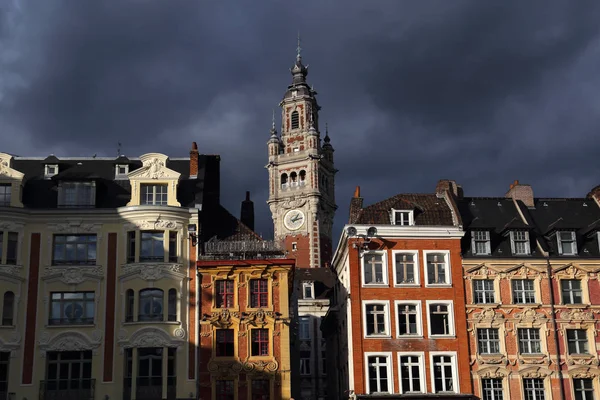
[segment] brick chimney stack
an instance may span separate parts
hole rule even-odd
[[[599,185],[595,187],[587,194],[587,198],[592,199],[600,206],[600,185]]]
[[[242,201],[241,208],[241,213],[240,218],[241,222],[247,226],[254,231],[254,207],[253,203],[250,199],[250,192],[246,190],[246,200]]]
[[[452,194],[455,198],[459,198],[459,199],[463,197],[463,191],[462,186],[456,183],[456,181],[446,179],[442,179],[438,181],[436,188],[436,193],[439,197],[443,192],[448,192]]]
[[[512,198],[514,200],[521,201],[528,207],[534,207],[534,196],[533,191],[531,185],[525,184],[521,184],[517,179],[510,186],[509,190],[504,197],[508,198]]]
[[[196,141],[192,143],[192,148],[190,151],[190,173],[189,171],[190,178],[196,178],[198,173],[199,154],[197,145]]]
[[[363,205],[363,199],[360,193],[360,186],[357,186],[355,190],[354,195],[350,203],[350,208],[349,223],[354,223],[358,218]]]

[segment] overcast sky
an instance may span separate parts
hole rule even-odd
[[[175,157],[187,156],[192,140],[197,142],[201,153],[221,155],[223,204],[237,216],[246,190],[251,190],[257,215],[257,232],[272,236],[272,225],[267,205],[267,145],[272,114],[291,79],[289,71],[295,59],[297,31],[301,32],[304,63],[311,64],[308,79],[318,92],[322,122],[328,122],[338,170],[336,185],[338,209],[335,228],[338,233],[348,217],[348,205],[355,186],[360,185],[367,204],[404,192],[432,192],[439,178],[456,179],[468,195],[503,196],[513,179],[532,184],[536,197],[581,197],[600,181],[598,154],[600,137],[600,2],[596,1],[435,1],[375,0],[253,1],[153,0],[53,1],[0,0],[0,151],[27,156],[116,156],[119,141],[128,157],[156,151]]]

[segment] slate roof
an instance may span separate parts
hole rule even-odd
[[[328,268],[296,268],[294,277],[297,287],[301,287],[302,282],[314,282],[314,293],[315,299],[329,299],[330,294],[336,282],[336,278],[333,272]]]
[[[534,207],[528,207],[520,201],[515,204],[512,199],[501,197],[497,198],[465,197],[456,201],[463,221],[464,228],[467,232],[462,241],[463,257],[486,257],[503,258],[522,257],[541,258],[546,257],[537,247],[537,241],[544,251],[548,252],[550,257],[580,257],[587,258],[600,256],[600,248],[596,232],[600,231],[600,209],[596,204],[593,199],[585,198],[534,199]],[[529,230],[531,256],[512,256],[509,231],[512,229],[518,230],[523,229]],[[578,245],[578,256],[563,256],[558,253],[556,231],[575,231]],[[472,230],[490,230],[491,250],[491,256],[474,255],[471,246]]]
[[[402,210],[414,210],[414,221],[416,226],[437,226],[454,225],[451,210],[445,200],[434,194],[397,194],[397,195],[363,208],[359,211],[357,216],[351,216],[350,223],[361,224],[375,224],[390,225],[392,220],[391,217],[391,209]]]

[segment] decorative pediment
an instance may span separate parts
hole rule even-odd
[[[265,311],[261,309],[248,313],[244,313],[242,317],[242,322],[248,324],[258,327],[262,327],[270,323],[274,323],[275,319],[274,317],[274,313],[270,311]]]
[[[168,156],[158,153],[148,153],[139,157],[142,162],[142,167],[129,173],[128,176],[131,179],[156,180],[178,180],[181,174],[166,167]]]
[[[569,369],[569,374],[571,378],[590,378],[592,379],[598,377],[600,374],[600,370],[596,367],[588,368],[590,367],[583,367],[578,365],[572,369]]]
[[[504,323],[504,316],[502,313],[498,312],[491,308],[487,308],[478,313],[474,313],[471,320],[479,325],[486,324],[493,325],[491,324],[496,324],[500,325]]]
[[[23,267],[19,265],[0,265],[0,277],[5,278],[14,282],[22,282],[26,279],[22,277]]]
[[[561,266],[554,269],[554,276],[552,277],[574,278],[576,277],[581,278],[586,276],[597,271],[599,267],[586,267],[579,265],[570,263]]]
[[[487,378],[503,378],[508,377],[510,372],[506,369],[501,367],[486,367],[475,371],[475,374],[484,379]]]
[[[240,320],[238,312],[230,312],[229,309],[224,309],[218,312],[214,312],[209,315],[205,315],[205,316],[202,320],[203,322],[207,322],[211,324],[220,329],[227,328],[234,324],[234,322],[239,322]]]
[[[126,331],[119,335],[119,345],[124,348],[162,347],[180,347],[184,342],[186,334],[185,330],[181,328],[174,329],[173,335],[170,335],[162,329],[151,327],[144,327],[133,333],[129,339],[126,338]]]
[[[596,355],[579,355],[575,356],[568,356],[566,362],[567,366],[588,366],[597,367],[600,363]]]
[[[529,368],[526,368],[522,370],[519,371],[519,375],[520,375],[525,378],[544,378],[551,375],[552,372],[549,369],[541,367],[533,367]]]
[[[561,311],[559,315],[561,320],[564,320],[572,322],[579,321],[593,321],[594,317],[592,311],[587,311],[580,309],[571,309],[567,310]]]
[[[103,332],[100,330],[96,330],[91,333],[91,338],[87,335],[77,331],[68,331],[59,333],[53,336],[47,331],[42,332],[38,341],[39,346],[42,351],[42,356],[45,356],[46,351],[77,351],[96,350],[101,344],[103,336]]]
[[[104,279],[104,269],[100,266],[75,266],[71,267],[44,267],[42,274],[42,279],[47,281],[54,280],[58,280],[66,284],[79,284],[89,279],[97,281]]]
[[[493,267],[489,266],[484,263],[466,269],[466,271],[469,275],[480,276],[485,276],[485,277],[498,275],[502,270],[495,267]]]
[[[537,267],[530,265],[522,264],[517,265],[506,268],[503,268],[501,272],[505,277],[526,276],[530,277],[531,276],[536,276],[541,274],[545,274],[546,272],[545,268]]]
[[[12,180],[23,181],[24,174],[21,172],[12,168],[13,156],[5,153],[0,153],[0,180]]]
[[[153,263],[151,264],[129,264],[122,267],[122,272],[120,276],[121,279],[130,278],[139,278],[148,281],[158,281],[166,276],[170,276],[178,279],[182,279],[186,276],[183,271],[182,264],[164,263]]]
[[[547,316],[543,312],[539,312],[532,308],[525,308],[522,312],[514,314],[514,319],[516,323],[521,324],[534,324],[539,323],[544,324],[547,320]]]

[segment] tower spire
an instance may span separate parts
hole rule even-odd
[[[273,108],[272,113],[272,124],[271,131],[274,132],[275,130],[275,111]]]
[[[298,30],[297,43],[297,51],[296,60],[299,62],[301,62],[301,51],[302,49],[300,43],[301,45],[301,40],[300,33]]]

